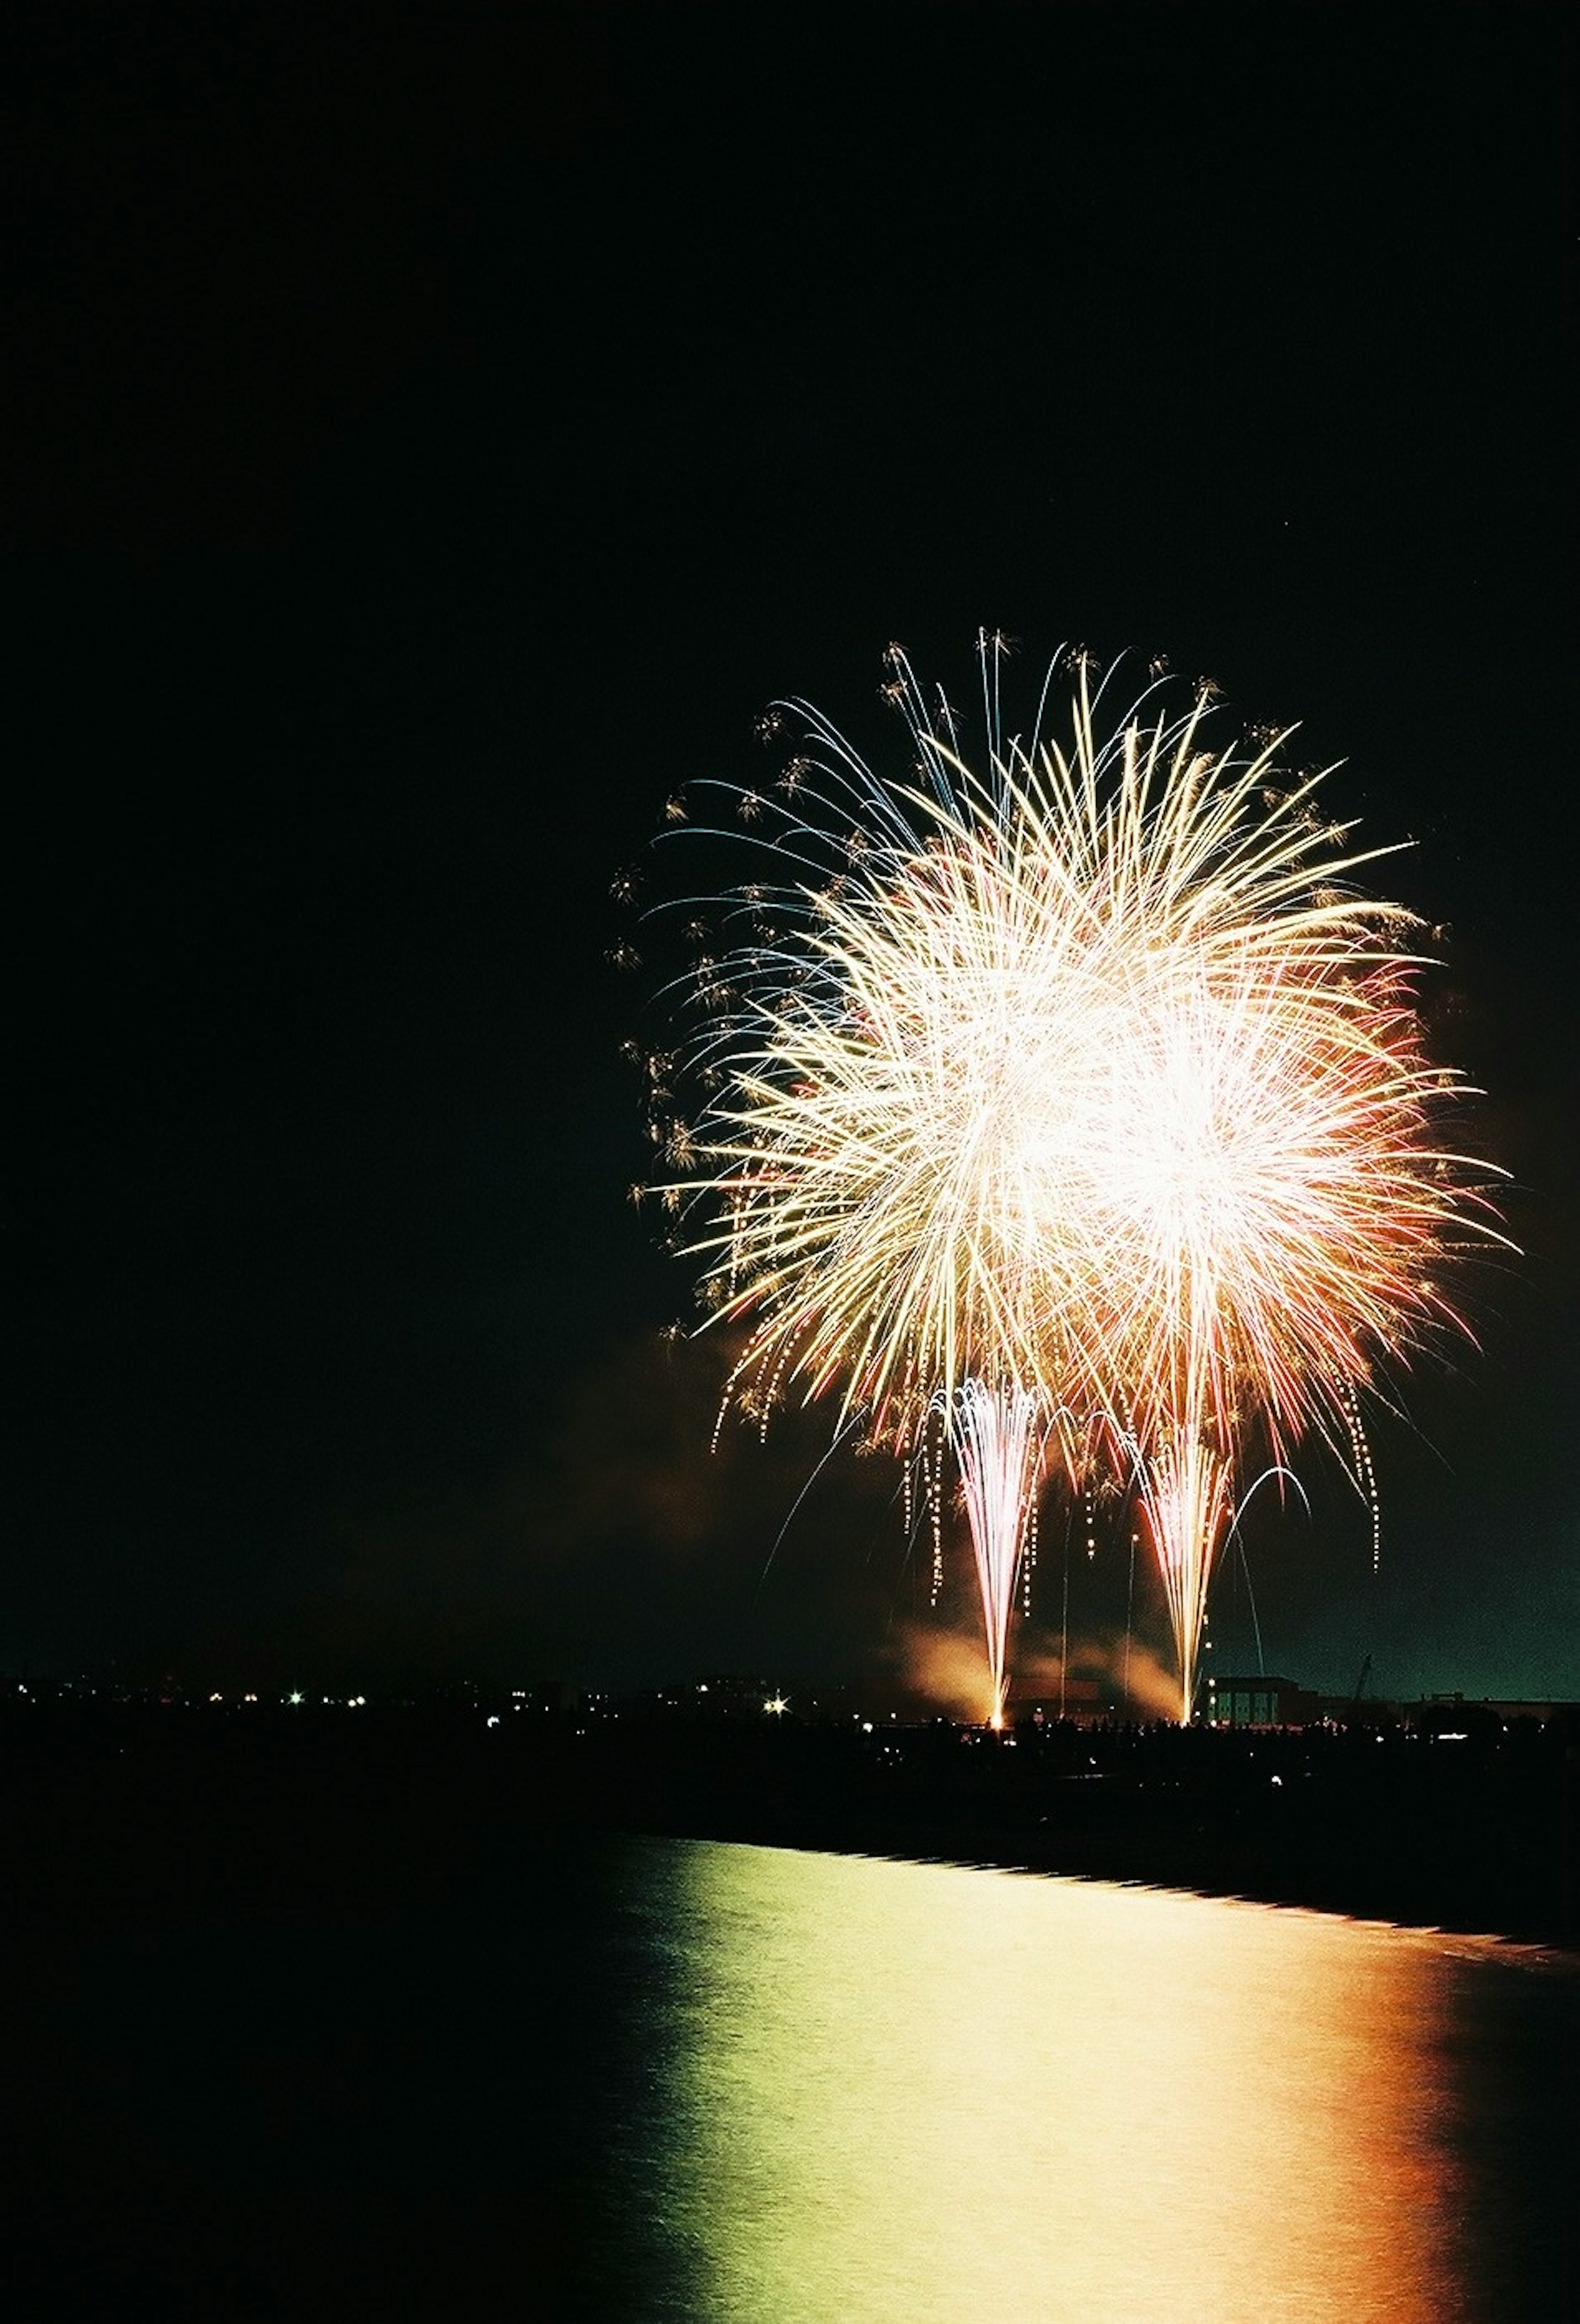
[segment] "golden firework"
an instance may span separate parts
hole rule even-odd
[[[680,1199],[712,1312],[749,1330],[728,1395],[761,1416],[790,1393],[838,1395],[841,1414],[910,1460],[938,1420],[959,1465],[982,1587],[993,1715],[1003,1710],[1008,1616],[1041,1471],[1056,1449],[1072,1471],[1095,1444],[1141,1500],[1169,1602],[1188,1718],[1207,1586],[1246,1447],[1259,1430],[1276,1460],[1313,1427],[1354,1462],[1356,1392],[1463,1323],[1443,1282],[1465,1248],[1499,1240],[1487,1169],[1449,1148],[1440,1128],[1465,1085],[1425,1052],[1408,914],[1354,884],[1386,849],[1358,850],[1314,801],[1326,773],[1285,773],[1286,733],[1209,748],[1213,688],[1171,714],[1162,679],[1106,728],[1087,655],[1067,656],[1067,733],[1030,740],[1002,737],[1000,641],[982,641],[986,757],[968,764],[947,703],[930,710],[904,655],[892,648],[885,695],[905,714],[912,751],[905,780],[882,781],[808,705],[781,704],[772,733],[796,728],[795,785],[745,793],[776,878],[753,878],[751,938],[693,977],[693,996],[714,1001],[691,1048],[713,1091],[666,1148],[689,1158]]]

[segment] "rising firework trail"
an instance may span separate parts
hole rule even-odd
[[[667,828],[752,845],[754,876],[685,914],[695,954],[670,993],[687,1004],[682,1053],[649,1062],[659,1186],[715,1316],[746,1331],[725,1399],[762,1424],[786,1396],[836,1396],[840,1419],[921,1475],[937,1536],[946,1447],[959,1477],[981,1588],[992,1719],[1004,1711],[1009,1626],[1045,1475],[1077,1483],[1099,1463],[1138,1500],[1168,1600],[1187,1720],[1209,1582],[1242,1473],[1316,1432],[1369,1488],[1359,1395],[1390,1388],[1409,1358],[1465,1328],[1445,1279],[1464,1250],[1500,1240],[1484,1168],[1446,1145],[1443,1127],[1465,1085],[1425,1053],[1407,913],[1357,889],[1354,875],[1390,849],[1359,850],[1316,806],[1325,773],[1289,770],[1289,731],[1212,747],[1212,688],[1178,697],[1164,676],[1112,718],[1084,653],[1060,655],[1048,671],[1029,739],[1004,737],[1000,641],[981,641],[984,745],[973,760],[948,701],[925,695],[902,651],[891,648],[885,696],[905,722],[909,762],[895,779],[877,775],[808,703],[777,705],[768,733],[791,752],[772,785],[697,784],[670,804]]]

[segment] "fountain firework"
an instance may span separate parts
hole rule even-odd
[[[1001,641],[980,641],[985,756],[971,764],[948,701],[925,696],[902,651],[891,648],[885,696],[906,722],[910,765],[899,781],[877,777],[822,714],[799,700],[777,705],[769,733],[793,752],[772,788],[698,784],[670,804],[669,827],[747,835],[761,875],[726,891],[719,951],[698,921],[679,993],[694,1006],[683,1056],[653,1066],[653,1129],[670,1169],[659,1187],[716,1314],[748,1329],[725,1400],[761,1422],[788,1393],[838,1392],[840,1421],[921,1470],[937,1533],[944,1443],[957,1468],[979,1573],[993,1720],[1004,1711],[1009,1622],[1044,1471],[1104,1464],[1140,1501],[1166,1594],[1188,1719],[1209,1579],[1252,1447],[1275,1466],[1312,1429],[1368,1484],[1356,1397],[1439,1336],[1465,1329],[1440,1277],[1459,1250],[1499,1240],[1483,1168],[1443,1147],[1437,1124],[1465,1084],[1426,1056],[1413,996],[1419,958],[1400,949],[1411,916],[1355,890],[1354,874],[1390,849],[1359,851],[1314,805],[1323,773],[1289,771],[1287,732],[1210,749],[1211,688],[1194,688],[1182,710],[1163,674],[1106,727],[1086,655],[1062,654],[1049,669],[1029,741],[1003,736]],[[1049,733],[1049,701],[1058,678],[1068,679],[1067,729]],[[694,1076],[703,1094],[688,1114],[670,1087]]]

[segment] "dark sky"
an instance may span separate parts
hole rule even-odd
[[[623,931],[608,889],[688,776],[747,771],[766,702],[805,693],[881,752],[880,654],[891,637],[964,693],[979,624],[1008,631],[1027,691],[1067,639],[1214,676],[1234,719],[1294,720],[1367,838],[1416,840],[1390,882],[1449,933],[1431,1008],[1443,1049],[1489,1091],[1477,1135],[1507,1168],[1522,1263],[1479,1285],[1483,1351],[1412,1389],[1412,1425],[1376,1421],[1384,1564],[1372,1578],[1364,1514],[1312,1468],[1312,1517],[1290,1508],[1256,1531],[1249,1563],[1269,1667],[1344,1688],[1369,1653],[1379,1692],[1580,1692],[1574,875],[1577,342],[1574,14],[1539,8],[485,7],[368,13],[127,6],[21,12],[0,55],[1,456],[12,931],[11,1461],[0,1590],[0,1667],[168,1669],[232,1683],[458,1670],[622,1683],[740,1666],[804,1681],[896,1669],[929,1620],[878,1464],[833,1464],[763,1569],[828,1427],[822,1415],[708,1456],[716,1357],[657,1340],[689,1291],[624,1194],[645,1164],[637,1088],[617,1050],[648,1005],[605,957]],[[1073,1634],[1102,1634],[1129,1586],[1121,1539],[1071,1580]],[[1221,1592],[1220,1651],[1251,1653],[1239,1569]],[[1032,1646],[1058,1630],[1058,1526]]]

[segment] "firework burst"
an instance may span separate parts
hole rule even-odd
[[[1463,1250],[1499,1240],[1485,1169],[1446,1147],[1439,1125],[1465,1084],[1425,1054],[1408,914],[1360,890],[1355,875],[1389,849],[1359,850],[1315,805],[1324,774],[1285,770],[1286,733],[1210,748],[1212,687],[1173,709],[1166,678],[1110,721],[1086,656],[1061,656],[1048,674],[1029,741],[1003,737],[1001,640],[980,648],[985,750],[973,764],[948,702],[926,698],[903,653],[891,648],[885,696],[905,719],[910,765],[901,780],[881,779],[810,705],[778,705],[768,731],[794,750],[778,787],[697,786],[679,816],[689,836],[733,826],[760,860],[722,899],[725,927],[680,982],[693,1011],[681,1066],[703,1095],[659,1128],[657,1143],[685,1171],[661,1185],[714,1314],[747,1332],[725,1399],[762,1421],[784,1397],[836,1396],[841,1419],[924,1470],[937,1521],[939,1443],[952,1450],[976,1555],[994,1720],[1005,1702],[1008,1626],[1043,1475],[1104,1462],[1139,1499],[1167,1596],[1188,1718],[1207,1587],[1251,1444],[1276,1462],[1314,1430],[1356,1471],[1357,1395],[1463,1324],[1443,1279]],[[1054,734],[1049,704],[1062,677],[1067,723]]]

